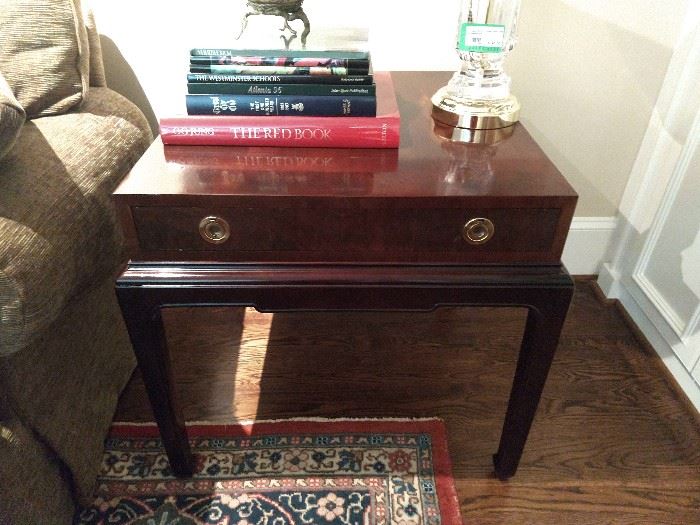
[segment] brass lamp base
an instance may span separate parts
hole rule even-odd
[[[515,129],[515,125],[507,127],[494,129],[472,129],[449,126],[433,119],[433,131],[435,135],[446,141],[454,143],[481,144],[493,145],[504,140],[512,135]]]
[[[475,130],[486,130],[506,128],[514,125],[519,120],[520,105],[515,96],[509,95],[506,99],[498,101],[468,102],[454,97],[448,93],[447,87],[443,87],[436,92],[431,99],[432,105],[432,115],[435,120],[451,127]]]

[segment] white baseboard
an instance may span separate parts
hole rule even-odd
[[[633,280],[623,281],[609,265],[605,264],[601,270],[598,281],[599,286],[608,298],[619,300],[633,321],[659,356],[693,406],[700,412],[700,384],[693,376],[680,359],[683,342],[676,337],[672,329],[665,324],[665,320],[648,298]]]
[[[563,251],[562,261],[570,273],[576,275],[595,275],[600,272],[603,264],[607,260],[613,235],[617,227],[617,217],[574,217],[569,232],[566,244]]]
[[[619,282],[620,280],[619,273],[614,270],[610,262],[604,262],[600,269],[598,276],[597,283],[599,287],[607,298],[618,298],[620,294],[619,289]]]

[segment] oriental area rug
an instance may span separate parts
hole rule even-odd
[[[200,424],[188,425],[188,435],[195,459],[195,474],[190,480],[173,477],[155,424],[114,424],[107,439],[102,468],[93,503],[76,513],[74,525],[461,525],[459,506],[451,470],[444,423],[437,419],[386,419],[291,420],[234,425]]]

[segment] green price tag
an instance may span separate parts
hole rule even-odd
[[[463,23],[460,28],[459,34],[458,47],[460,51],[484,53],[497,53],[503,51],[505,36],[505,26],[496,24],[485,24]]]

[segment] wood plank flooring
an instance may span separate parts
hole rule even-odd
[[[518,473],[509,482],[498,481],[492,474],[491,455],[496,450],[525,319],[524,309],[446,308],[430,313],[364,313],[262,314],[250,309],[222,308],[172,309],[165,314],[180,398],[188,421],[280,418],[304,416],[437,416],[445,419],[464,523],[484,525],[601,525],[700,525],[700,418],[670,382],[656,355],[637,340],[615,305],[599,299],[594,280],[578,279],[574,300]],[[152,421],[150,408],[137,370],[121,398],[115,421]]]

